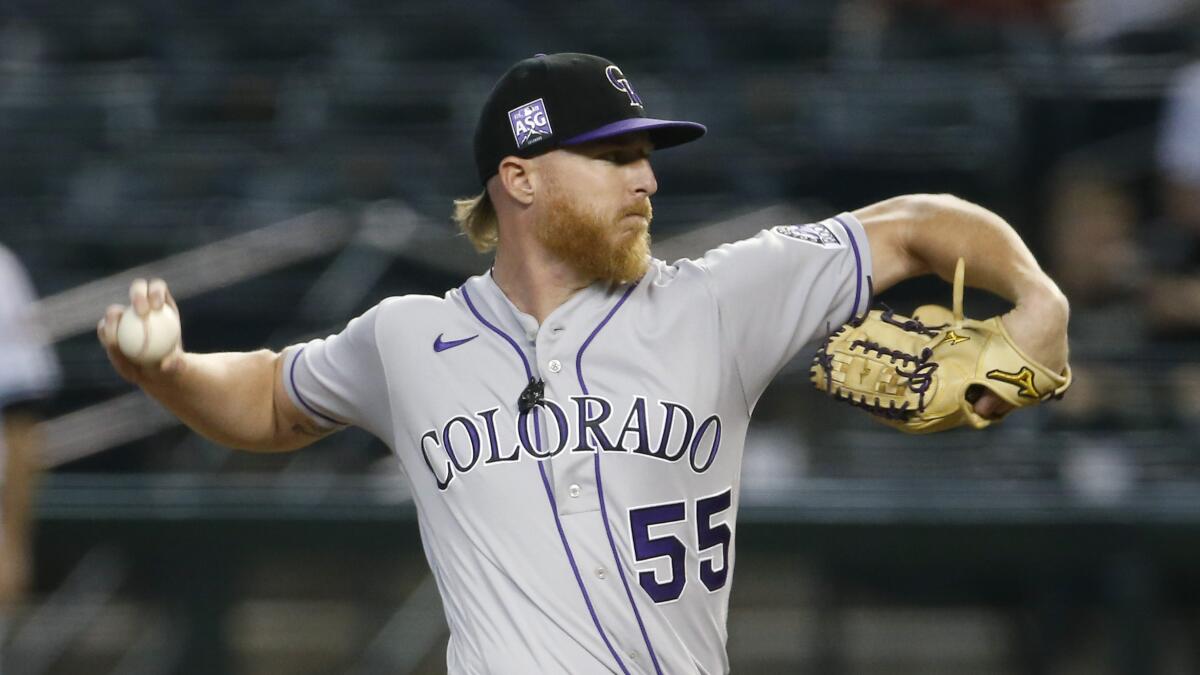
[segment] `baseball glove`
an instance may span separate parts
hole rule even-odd
[[[953,294],[953,310],[932,304],[918,308],[912,318],[897,315],[891,310],[874,310],[831,333],[815,354],[811,375],[814,385],[836,399],[866,410],[881,422],[909,433],[929,433],[966,425],[981,429],[993,422],[977,414],[973,408],[977,386],[987,388],[1017,409],[1061,397],[1072,381],[1069,367],[1060,375],[1031,359],[1013,342],[998,316],[982,321],[962,318],[964,263],[960,257],[956,269]]]

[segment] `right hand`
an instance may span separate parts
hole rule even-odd
[[[113,304],[107,308],[97,327],[97,335],[117,373],[129,382],[140,385],[152,380],[181,372],[185,363],[182,347],[182,337],[173,352],[156,365],[141,365],[131,360],[121,352],[117,343],[117,329],[120,318],[127,306]],[[165,304],[171,306],[178,315],[179,310],[165,282],[161,279],[144,280],[139,278],[132,282],[129,290],[130,304],[139,315],[144,317],[153,309],[159,309]]]

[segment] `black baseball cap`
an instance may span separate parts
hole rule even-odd
[[[484,183],[498,172],[499,162],[506,156],[532,157],[554,149],[639,131],[646,131],[657,150],[699,139],[707,131],[703,125],[694,122],[665,120],[646,117],[644,103],[624,73],[612,62],[597,56],[578,53],[559,53],[523,59],[508,70],[497,83],[483,106],[474,136],[474,153],[480,180]]]

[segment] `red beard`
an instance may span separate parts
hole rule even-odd
[[[614,283],[627,283],[640,279],[648,268],[650,256],[649,224],[652,219],[652,209],[648,198],[621,213],[615,218],[607,218],[595,211],[584,209],[564,197],[557,190],[552,193],[543,218],[538,223],[537,238],[543,246],[586,278]],[[633,215],[641,216],[646,219],[628,217]]]

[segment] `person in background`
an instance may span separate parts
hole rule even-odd
[[[40,445],[38,409],[55,389],[59,379],[58,365],[33,312],[34,290],[25,270],[12,252],[0,245],[0,485],[2,489],[0,504],[0,644],[3,644],[9,618],[29,586],[32,574],[31,553],[32,505]]]
[[[1148,291],[1147,304],[1156,338],[1180,337],[1191,341],[1200,335],[1200,320],[1195,314],[1200,308],[1200,63],[1195,63],[1178,71],[1169,90],[1158,140],[1157,157],[1164,222],[1150,244],[1154,272]]]
[[[1151,273],[1144,298],[1152,339],[1171,348],[1179,357],[1168,375],[1175,421],[1193,432],[1200,426],[1200,360],[1196,356],[1200,340],[1200,319],[1194,314],[1200,311],[1200,60],[1178,70],[1169,88],[1158,140],[1157,155],[1159,190],[1163,219],[1148,240]]]

